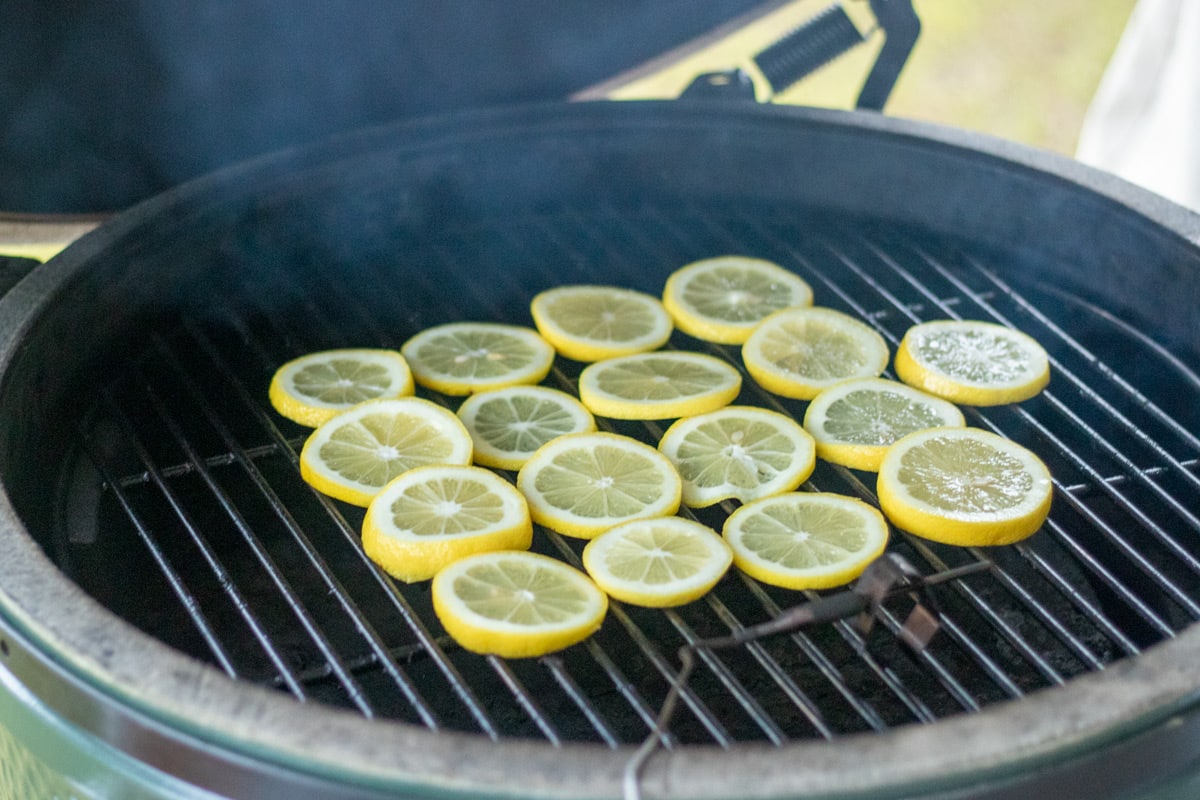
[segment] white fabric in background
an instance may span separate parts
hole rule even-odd
[[[1086,116],[1075,155],[1081,161],[1108,171],[1200,212],[1200,0],[1138,0]]]

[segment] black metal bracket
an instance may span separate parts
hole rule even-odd
[[[772,95],[776,95],[849,50],[864,43],[875,28],[862,33],[841,4],[833,4],[758,53],[752,60],[768,86]],[[879,30],[883,31],[884,43],[858,95],[856,107],[867,110],[882,110],[918,38],[921,25],[910,0],[869,0]],[[742,68],[702,73],[681,93],[681,98],[713,97],[756,100],[756,88],[751,76]]]

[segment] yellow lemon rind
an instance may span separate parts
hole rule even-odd
[[[726,520],[722,533],[733,549],[735,566],[749,576],[763,583],[791,590],[817,590],[833,588],[847,584],[859,577],[869,564],[885,552],[889,536],[888,521],[879,510],[859,500],[841,494],[799,492],[765,498],[738,508]],[[826,570],[790,570],[765,562],[739,543],[735,530],[747,516],[757,513],[759,509],[770,503],[786,502],[791,498],[801,498],[818,502],[832,502],[844,506],[851,504],[871,526],[874,537],[867,547],[857,553],[854,560]]]
[[[1038,481],[1044,489],[1036,503],[1028,504],[1022,513],[998,518],[983,518],[978,514],[960,514],[921,507],[910,499],[895,474],[900,458],[907,446],[923,437],[935,435],[942,430],[965,430],[950,428],[916,432],[898,441],[889,451],[880,467],[876,489],[879,504],[886,517],[897,527],[922,538],[954,546],[981,547],[1008,545],[1024,540],[1038,531],[1047,519],[1053,500],[1052,480],[1049,471],[1036,455],[1017,444],[995,434],[971,429],[974,434],[992,439],[1009,452],[1023,456],[1026,463],[1038,471]]]
[[[565,435],[550,441],[536,452],[518,472],[517,486],[525,495],[534,523],[569,537],[589,540],[617,525],[631,520],[671,516],[679,510],[682,497],[682,481],[672,463],[654,447],[627,436],[599,431]],[[553,459],[565,450],[576,447],[594,448],[613,442],[619,447],[638,453],[655,462],[666,482],[664,490],[655,502],[648,504],[637,514],[625,516],[585,517],[549,504],[536,486],[539,471],[552,463]]]
[[[512,484],[490,471],[479,467],[430,465],[409,470],[391,481],[369,503],[362,525],[362,545],[367,556],[393,577],[409,583],[430,579],[442,568],[465,556],[499,550],[526,550],[532,545],[532,523],[525,500]],[[509,511],[509,518],[504,523],[479,531],[433,536],[407,535],[386,521],[392,504],[400,491],[438,476],[463,478],[485,484],[487,489],[501,497]]]
[[[339,404],[326,404],[314,399],[308,399],[292,391],[289,386],[293,374],[318,358],[342,356],[349,358],[369,354],[374,358],[387,357],[392,363],[392,367],[402,378],[400,384],[374,399],[390,399],[413,395],[415,388],[415,383],[406,360],[398,351],[366,348],[344,348],[307,354],[290,360],[279,367],[273,375],[268,388],[268,398],[271,405],[281,416],[307,427],[315,428],[352,406]]]
[[[703,597],[722,579],[732,564],[733,556],[732,550],[720,535],[700,523],[679,517],[667,517],[658,519],[636,520],[616,526],[587,543],[581,556],[586,571],[599,588],[615,599],[628,604],[649,608],[668,608],[681,606]],[[623,580],[611,574],[604,564],[604,556],[613,542],[642,525],[667,525],[696,538],[708,547],[712,568],[689,578],[654,587]]]
[[[673,323],[670,315],[657,298],[639,291],[609,286],[581,284],[557,287],[538,293],[531,302],[530,311],[538,332],[563,357],[581,362],[592,362],[655,350],[663,346],[669,339],[673,329]],[[639,338],[622,342],[616,341],[601,341],[579,337],[567,330],[555,319],[548,306],[555,296],[572,290],[585,291],[609,292],[640,302],[659,321],[655,329]]]
[[[744,504],[761,498],[794,491],[809,478],[814,470],[817,452],[813,438],[790,416],[771,410],[753,406],[736,406],[730,405],[713,411],[676,420],[661,436],[658,447],[675,465],[683,480],[682,503],[691,508],[707,508],[726,500],[735,499]],[[779,432],[799,447],[787,469],[780,471],[777,477],[752,487],[743,488],[725,484],[718,486],[700,486],[685,476],[678,458],[678,450],[684,443],[689,433],[725,415],[744,415],[774,425]]]
[[[723,262],[732,262],[737,266],[745,267],[750,265],[763,272],[770,272],[775,279],[787,284],[790,292],[795,295],[787,306],[804,307],[812,304],[813,295],[811,287],[802,278],[773,262],[758,258],[730,255],[707,258],[687,264],[674,271],[666,281],[662,297],[663,304],[678,329],[694,338],[719,344],[739,345],[744,343],[760,320],[733,322],[712,317],[701,313],[688,304],[683,298],[686,285],[694,276]]]
[[[681,418],[714,411],[733,402],[741,392],[742,379],[737,369],[721,359],[698,353],[671,352],[639,354],[598,362],[590,365],[581,372],[578,383],[580,401],[595,415],[618,420],[660,420]],[[679,360],[683,358],[706,365],[724,376],[723,382],[707,392],[668,400],[640,400],[621,397],[605,391],[598,386],[597,375],[627,359],[636,359],[644,356],[658,356]]]
[[[434,576],[431,586],[431,595],[434,612],[445,630],[464,649],[480,655],[494,655],[506,658],[533,658],[561,650],[585,640],[601,627],[608,610],[608,597],[583,573],[558,560],[530,552],[499,552],[479,554],[458,560]],[[547,562],[555,569],[569,570],[574,581],[585,591],[594,592],[592,613],[583,619],[555,630],[531,632],[474,619],[476,615],[460,613],[453,595],[452,581],[476,559],[494,555],[512,555]]]

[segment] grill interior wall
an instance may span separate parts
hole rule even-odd
[[[51,549],[72,579],[132,624],[236,678],[385,719],[491,736],[627,743],[643,739],[674,675],[678,645],[764,620],[806,596],[762,586],[732,571],[708,598],[667,613],[615,605],[603,629],[589,641],[545,660],[506,661],[463,653],[443,634],[430,608],[428,584],[396,585],[365,560],[357,543],[362,511],[316,495],[300,479],[296,459],[305,431],[271,412],[265,389],[275,367],[298,354],[334,346],[397,346],[422,327],[463,318],[529,323],[528,301],[538,290],[566,282],[604,282],[657,293],[670,270],[697,258],[736,251],[768,258],[794,269],[814,287],[816,302],[866,318],[894,347],[912,322],[953,316],[1003,321],[1034,335],[1051,353],[1055,375],[1048,392],[1020,406],[967,411],[968,423],[997,431],[1037,451],[1056,477],[1055,505],[1046,528],[1024,544],[984,551],[935,545],[894,530],[890,547],[927,572],[990,558],[993,570],[938,589],[945,626],[926,651],[914,654],[897,639],[910,599],[890,604],[865,638],[849,622],[778,636],[734,650],[703,654],[672,730],[670,744],[828,737],[941,719],[1056,685],[1168,638],[1200,617],[1200,524],[1189,502],[1200,486],[1200,383],[1149,338],[1053,284],[1039,281],[1040,265],[915,230],[867,220],[833,220],[803,209],[641,206],[637,208],[562,208],[475,225],[388,237],[388,245],[348,253],[299,251],[264,263],[238,254],[224,274],[240,276],[226,293],[180,319],[169,308],[150,335],[122,344],[138,355],[104,390],[79,427],[80,455],[67,491],[72,514]],[[820,462],[806,488],[837,491],[873,500],[873,477]],[[582,543],[538,530],[533,548],[577,563]],[[804,404],[760,393],[747,376],[742,400],[802,416]],[[740,366],[738,350],[700,343],[676,333],[670,346],[706,349]],[[611,422],[611,428],[653,442],[664,425]],[[559,359],[550,381],[570,390],[581,366]],[[718,529],[731,506],[694,513]]]

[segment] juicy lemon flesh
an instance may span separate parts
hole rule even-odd
[[[811,325],[785,326],[769,335],[764,342],[762,352],[767,360],[780,369],[815,382],[826,383],[857,374],[869,364],[858,339],[839,330],[825,326]]]
[[[583,554],[584,567],[600,587],[613,597],[628,603],[648,607],[669,607],[681,605],[703,596],[723,577],[732,561],[732,551],[715,532],[698,523],[675,517],[656,520],[643,520],[615,527],[588,543]]]
[[[908,433],[938,427],[966,425],[962,413],[951,404],[938,398],[914,396],[914,391],[905,387],[888,388],[885,381],[868,380],[859,388],[849,389],[827,404],[819,404],[820,394],[810,407],[805,420],[805,427],[815,438],[818,457],[855,469],[877,471],[888,447]],[[829,391],[841,391],[840,386]]]
[[[382,411],[361,414],[352,419],[336,417],[324,424],[334,426],[326,436],[314,434],[306,444],[301,455],[302,476],[320,492],[356,505],[367,506],[373,496],[391,480],[406,471],[423,465],[470,462],[469,434],[460,427],[454,429],[419,414]],[[446,412],[449,420],[458,425],[456,418]]]
[[[859,576],[869,562],[882,553],[886,543],[886,524],[873,508],[848,498],[839,498],[833,502],[812,501],[813,496],[797,495],[806,499],[800,502],[771,503],[764,501],[743,506],[727,522],[726,537],[734,549],[734,563],[749,575],[766,583],[794,589],[819,589],[842,585]]]
[[[1007,544],[1022,540],[1038,530],[1048,514],[1052,496],[1050,474],[1034,454],[993,434],[965,429],[966,435],[942,435],[937,431],[914,434],[923,437],[916,446],[906,446],[910,436],[898,443],[882,464],[877,491],[885,514],[897,525],[913,533],[942,543],[972,546]]]
[[[381,487],[398,474],[419,465],[439,463],[450,458],[455,448],[442,434],[440,430],[419,418],[381,413],[366,416],[337,430],[319,450],[320,459],[330,470],[356,483]]]
[[[544,393],[525,394],[502,391],[493,396],[476,395],[479,399],[468,425],[476,442],[476,462],[501,469],[517,469],[540,447],[552,439],[565,434],[595,430],[595,424],[589,412],[568,395],[560,397],[546,395],[557,390],[545,389]]]
[[[600,627],[607,609],[607,600],[585,575],[560,562],[534,554],[493,553],[463,559],[435,576],[433,587],[434,609],[447,632],[469,651],[513,658],[538,656],[561,649],[584,639]]]
[[[559,290],[551,290],[535,298],[532,308],[540,332],[566,357],[581,361],[592,361],[656,349],[666,342],[672,329],[669,317],[657,299],[627,290],[608,287],[563,287]]]
[[[792,294],[784,285],[761,272],[733,267],[726,267],[711,270],[689,281],[683,291],[682,296],[687,305],[703,315],[720,320],[735,323],[753,323],[778,310],[797,304]]]
[[[949,513],[980,514],[1004,513],[1021,504],[1033,487],[1034,478],[1023,469],[1021,463],[1012,457],[976,442],[964,441],[954,447],[941,447],[935,439],[928,447],[909,451],[902,459],[898,477],[915,499]]]
[[[328,404],[351,405],[383,395],[392,384],[390,373],[383,366],[350,359],[340,358],[307,366],[297,371],[292,380],[295,388],[299,393]]]
[[[610,550],[605,561],[609,572],[627,581],[656,585],[661,585],[688,578],[697,573],[705,565],[709,549],[691,537],[674,532],[651,528],[628,536]]]
[[[589,608],[589,599],[577,585],[560,580],[553,573],[512,562],[501,562],[476,567],[455,581],[455,593],[471,611],[484,618],[527,627],[553,626],[577,617]]]
[[[897,375],[905,382],[946,399],[972,405],[985,406],[1019,402],[1034,396],[1049,383],[1048,359],[1039,344],[1025,334],[991,323],[947,322],[916,325],[903,339],[896,358]]]
[[[633,401],[653,401],[676,400],[709,392],[713,385],[724,382],[725,376],[702,364],[680,362],[664,359],[654,359],[610,367],[604,370],[597,379],[597,385],[609,394]]]
[[[591,539],[608,528],[633,519],[672,515],[678,510],[683,483],[668,459],[650,446],[629,439],[628,444],[613,434],[570,434],[553,441],[537,452],[519,472],[517,484],[528,500],[534,521],[560,533],[579,538]]]
[[[458,479],[445,479],[437,482],[415,485],[391,503],[389,508],[392,524],[396,527],[410,532],[415,536],[440,536],[469,533],[486,529],[499,523],[505,516],[505,505],[503,499],[479,481]]]
[[[409,582],[425,580],[453,561],[476,552],[528,549],[532,541],[532,526],[525,502],[514,487],[493,474],[471,467],[460,468],[433,466],[411,471],[384,489],[370,505],[363,526],[363,543],[366,554],[394,577]]]
[[[585,369],[580,379],[581,401],[594,413],[614,419],[662,419],[703,413],[726,405],[735,398],[740,390],[740,376],[732,367],[717,359],[704,356],[692,358],[675,355],[646,355],[628,357],[594,364]]]
[[[342,350],[315,353],[295,359],[279,369],[273,377],[269,389],[269,400],[280,414],[300,424],[315,427],[357,403],[372,399],[400,397],[413,394],[413,385],[408,366],[398,352],[368,350]]]
[[[450,325],[445,330],[429,329],[406,343],[402,351],[408,359],[417,382],[433,390],[453,395],[464,395],[486,388],[498,388],[508,385],[537,383],[547,375],[552,362],[553,349],[530,331],[528,336],[504,330],[502,326],[477,325]]]
[[[792,491],[812,474],[815,450],[810,437],[788,418],[769,423],[754,416],[720,415],[700,424],[685,424],[686,432],[676,445],[669,429],[662,439],[670,446],[670,457],[684,482],[683,496],[685,504],[692,507],[705,507],[726,499],[735,498],[744,503],[771,494]],[[780,429],[783,423],[797,428],[789,435]]]
[[[812,399],[822,389],[844,380],[878,376],[886,366],[888,358],[887,346],[876,332],[862,323],[836,312],[820,313],[813,308],[809,313],[792,314],[785,310],[764,321],[751,336],[743,350],[743,359],[748,371],[767,391],[796,399]]]
[[[770,262],[742,257],[718,257],[683,267],[669,278],[664,293],[664,304],[681,330],[697,338],[724,344],[742,344],[755,325],[765,317],[784,308],[811,305],[812,289],[799,277]]]
[[[601,446],[590,450],[573,450],[560,455],[538,475],[535,486],[548,503],[557,508],[569,510],[576,516],[599,519],[622,518],[637,514],[660,498],[662,490],[661,470],[648,459],[622,449]]]

